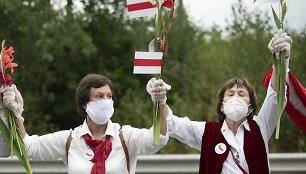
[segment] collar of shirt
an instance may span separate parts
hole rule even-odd
[[[107,125],[107,127],[104,135],[100,137],[101,140],[105,140],[106,136],[106,135],[110,135],[112,138],[115,134],[115,130],[113,124],[111,120],[108,120]],[[92,137],[93,137],[88,127],[86,119],[85,119],[81,127],[81,131],[80,129],[78,136],[77,134],[78,137],[82,137],[83,135],[88,134]]]
[[[221,131],[223,135],[228,131],[231,131],[228,126],[226,122],[227,121],[223,121],[223,124],[221,128]],[[250,131],[250,129],[247,119],[239,126],[238,130],[244,127],[246,130]]]
[[[224,137],[230,146],[232,146],[235,150],[240,151],[240,144],[243,144],[243,142],[242,140],[244,139],[243,134],[244,136],[244,128],[249,131],[250,131],[250,128],[247,120],[245,120],[239,127],[237,131],[236,136],[234,136],[233,132],[230,130],[226,122],[227,121],[224,121],[222,127],[221,126],[221,131]],[[240,142],[241,140],[242,142]]]

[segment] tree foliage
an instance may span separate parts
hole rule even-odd
[[[83,122],[76,110],[74,95],[75,90],[79,82],[86,74],[93,73],[105,75],[113,81],[116,91],[115,112],[112,121],[141,128],[149,128],[152,124],[153,104],[145,89],[146,83],[154,75],[132,75],[134,51],[147,51],[148,44],[154,37],[154,19],[149,17],[138,19],[128,20],[126,12],[126,2],[117,0],[102,0],[80,1],[83,7],[76,7],[74,1],[70,0],[62,7],[55,8],[55,1],[29,0],[1,0],[0,5],[0,40],[7,39],[7,45],[12,45],[15,50],[14,57],[19,66],[16,70],[13,77],[24,98],[25,106],[24,116],[26,128],[29,134],[42,134],[59,130],[73,128]],[[266,91],[262,84],[262,79],[272,64],[272,56],[267,47],[269,41],[276,29],[271,26],[269,15],[258,11],[251,12],[247,11],[242,1],[238,1],[232,8],[232,16],[228,21],[227,27],[223,29],[216,25],[210,28],[200,28],[190,21],[182,0],[175,1],[176,5],[169,43],[169,51],[164,73],[164,80],[171,85],[172,89],[168,92],[168,104],[176,115],[187,116],[192,120],[203,121],[216,121],[216,94],[221,85],[227,80],[234,77],[240,77],[248,79],[255,88],[259,101],[260,107],[264,99]],[[284,152],[305,151],[305,135],[285,113],[282,118],[280,140],[271,139],[271,152]],[[292,71],[305,87],[306,81],[306,52],[304,48],[306,41],[306,27],[301,34],[289,28],[285,30],[293,37],[293,44],[290,65]],[[171,138],[168,144],[160,153],[196,153],[198,152]]]

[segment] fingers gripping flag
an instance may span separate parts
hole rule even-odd
[[[158,10],[156,5],[154,5],[148,0],[127,0],[128,12],[128,14],[130,18],[134,18],[148,16],[154,15],[156,14]]]
[[[136,74],[160,74],[161,72],[162,59],[163,53],[161,52],[135,52],[134,67],[133,73]]]

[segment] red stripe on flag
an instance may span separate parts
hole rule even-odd
[[[145,2],[134,4],[132,4],[128,5],[128,12],[140,10],[152,8],[154,8],[158,6],[154,5],[148,1],[149,2]]]
[[[161,66],[162,62],[162,60],[160,59],[134,59],[134,66]]]

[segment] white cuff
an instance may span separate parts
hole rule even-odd
[[[173,115],[173,112],[169,106],[167,104],[168,110],[167,121],[170,120]]]
[[[24,121],[24,119],[21,115],[17,114],[15,115],[17,119],[20,119],[23,123]]]
[[[167,131],[166,135],[164,135],[160,134],[160,140],[158,148],[159,147],[164,147],[167,143],[169,139],[169,136]],[[148,130],[150,131],[150,135],[152,138],[153,141],[154,133],[153,126]],[[155,143],[153,144],[156,146],[157,146]]]
[[[285,58],[286,72],[286,82],[288,82],[288,74],[290,70],[289,68],[289,64],[290,60],[289,61],[290,57],[286,59]]]
[[[167,145],[167,143],[169,139],[169,136],[167,131],[166,135],[164,135],[160,134],[160,142],[159,146],[163,146]]]

